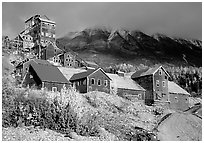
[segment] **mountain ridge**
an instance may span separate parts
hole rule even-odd
[[[103,66],[120,63],[120,62],[114,63],[115,59],[121,59],[118,61],[125,62],[129,62],[133,64],[138,60],[145,59],[152,62],[148,64],[163,63],[179,63],[180,65],[197,66],[202,66],[202,41],[194,39],[186,39],[179,37],[170,37],[166,35],[158,33],[151,35],[146,34],[138,30],[134,30],[130,31],[125,29],[117,29],[111,30],[103,28],[87,28],[83,30],[76,32],[70,32],[63,37],[57,39],[57,44],[66,49],[70,49],[76,52],[83,58],[87,60],[96,61],[99,65]],[[105,58],[104,56],[109,56],[110,58],[108,62],[104,62]],[[97,60],[91,58],[95,53],[97,58],[101,58]]]

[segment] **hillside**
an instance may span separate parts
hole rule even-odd
[[[122,29],[118,30],[108,30],[105,28],[90,28],[82,31],[76,32],[70,32],[63,37],[57,39],[58,46],[67,50],[70,49],[78,53],[82,58],[93,61],[97,63],[102,66],[106,66],[123,63],[129,63],[134,65],[138,65],[142,63],[150,66],[157,63],[178,65],[193,66],[198,66],[198,67],[202,65],[202,41],[196,40],[190,40],[179,38],[174,38],[161,34],[148,35],[140,31],[134,30],[135,31],[130,31]]]

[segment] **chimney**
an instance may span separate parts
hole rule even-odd
[[[122,77],[124,77],[125,73],[121,71],[118,71],[115,73]]]

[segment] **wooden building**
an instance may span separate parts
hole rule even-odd
[[[90,91],[99,91],[103,92],[110,93],[110,83],[111,79],[107,75],[101,68],[97,68],[99,69],[90,69],[84,72],[82,72],[75,74],[70,78],[70,82],[72,82],[74,87],[81,93],[86,93]]]
[[[27,34],[31,35],[32,38],[33,36],[33,42],[38,45],[41,44],[47,44],[49,42],[55,42],[56,39],[55,34],[56,23],[48,18],[47,16],[43,15],[36,15],[32,16],[25,21],[25,30],[24,30],[20,33],[23,34],[27,35]]]
[[[49,91],[56,91],[60,92],[62,89],[70,87],[70,83],[64,76],[57,67],[52,65],[48,65],[32,63],[32,64],[29,65],[29,69],[25,76],[22,83],[23,87],[34,87],[38,89],[46,89]]]
[[[157,100],[162,101],[168,101],[168,79],[170,76],[165,69],[161,66],[158,65],[152,68],[146,68],[135,72],[131,77],[134,80],[146,90],[145,95],[145,102],[147,105],[151,105],[155,103],[153,102]]]
[[[110,85],[111,89],[114,93],[117,93],[117,95],[133,100],[137,99],[142,100],[146,99],[145,98],[145,89],[143,88],[133,80],[129,77],[127,77],[123,74],[120,73],[116,74],[107,73],[107,74],[111,79]]]
[[[39,64],[47,65],[51,65],[48,61],[44,60],[36,59],[26,59],[22,61],[15,67],[16,78],[18,78],[18,80],[22,80],[24,77],[29,68],[30,64],[34,63]]]
[[[190,94],[178,85],[175,83],[171,81],[168,81],[168,90],[169,94],[170,108],[176,110],[184,111],[188,109],[189,107],[189,98]]]

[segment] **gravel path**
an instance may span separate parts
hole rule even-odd
[[[52,130],[44,129],[46,130],[40,129],[36,129],[32,127],[21,127],[13,128],[15,127],[11,127],[7,128],[2,128],[2,141],[69,141],[73,140],[68,137],[64,137],[64,135],[53,131]]]
[[[202,139],[202,120],[199,118],[191,114],[177,113],[173,113],[172,115],[161,123],[158,128],[158,136],[159,140],[164,141],[197,141]]]

